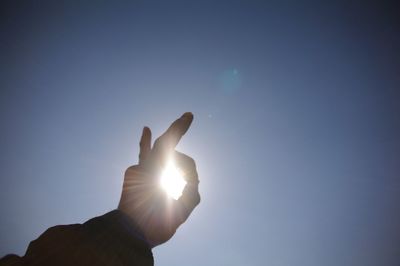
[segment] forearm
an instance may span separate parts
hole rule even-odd
[[[142,266],[153,265],[153,258],[151,250],[136,227],[126,215],[119,211],[115,210],[102,216],[96,217],[82,224],[65,225],[52,227],[45,232],[37,239],[31,242],[24,257],[11,256],[5,257],[0,260],[0,265],[85,265],[138,265]]]

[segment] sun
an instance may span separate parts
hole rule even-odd
[[[166,192],[169,197],[171,197],[176,200],[181,196],[184,188],[187,182],[184,180],[182,171],[178,168],[177,168],[172,160],[170,160],[163,171],[160,180],[160,184],[162,188]]]

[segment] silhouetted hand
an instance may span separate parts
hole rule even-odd
[[[154,143],[153,147],[151,147],[151,132],[149,128],[145,127],[142,134],[140,145],[139,164],[130,167],[126,170],[121,198],[118,209],[124,212],[136,223],[151,247],[164,243],[172,237],[178,228],[188,217],[192,211],[200,203],[200,196],[198,190],[198,177],[194,160],[186,155],[175,151],[175,148],[181,138],[187,131],[193,119],[192,113],[185,113],[180,118],[173,122],[166,132],[159,137]],[[187,183],[180,198],[176,200],[168,196],[160,187],[160,177],[162,169],[170,158],[173,158],[177,167],[182,170],[185,179]]]

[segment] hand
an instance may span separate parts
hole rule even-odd
[[[159,137],[154,143],[153,147],[151,147],[151,132],[148,127],[144,127],[140,143],[139,164],[130,167],[126,170],[121,198],[118,209],[127,214],[140,229],[149,244],[153,247],[163,243],[170,239],[175,234],[176,230],[189,216],[192,211],[200,202],[200,196],[198,190],[198,177],[194,160],[185,154],[175,151],[175,148],[181,138],[187,131],[193,119],[192,113],[185,113],[180,118],[173,122],[166,132]],[[159,181],[162,169],[170,158],[173,158],[177,167],[182,170],[185,179],[187,183],[182,193],[182,196],[177,200],[171,198],[161,189]]]

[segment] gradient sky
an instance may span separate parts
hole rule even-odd
[[[23,255],[29,243],[52,225],[82,222],[116,208],[120,196],[124,169],[137,162],[139,136],[144,125],[150,126],[156,137],[176,118],[187,110],[195,114],[194,124],[177,148],[196,159],[201,182],[202,202],[172,240],[154,249],[155,265],[171,265],[366,266],[399,266],[400,262],[400,34],[399,5],[350,1],[331,3],[296,1],[233,1],[84,1],[80,2],[64,1],[2,1],[0,9],[0,148],[0,256],[12,252]]]

